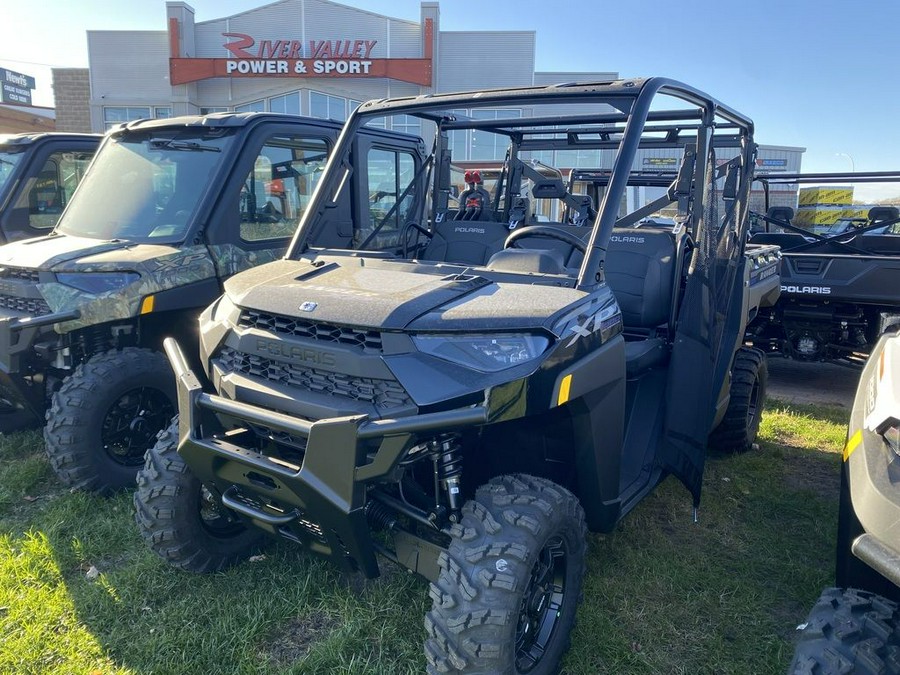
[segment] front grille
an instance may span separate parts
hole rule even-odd
[[[289,386],[299,387],[316,393],[340,397],[372,404],[379,408],[388,409],[409,405],[412,401],[401,385],[397,381],[352,376],[274,360],[260,356],[242,353],[226,346],[221,352],[217,360],[225,372],[235,372],[268,380]]]
[[[36,283],[39,282],[39,271],[28,268],[7,267],[3,268],[0,268],[0,278],[18,279]]]
[[[238,325],[245,328],[254,328],[270,332],[290,335],[298,337],[360,347],[366,351],[382,351],[382,338],[380,332],[362,328],[346,327],[261,312],[256,310],[242,310],[239,320]]]
[[[51,312],[49,305],[42,298],[26,298],[0,294],[0,308],[26,313],[35,316],[43,316]]]

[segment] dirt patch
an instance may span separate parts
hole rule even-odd
[[[787,487],[793,490],[806,490],[819,494],[835,495],[839,492],[840,478],[840,471],[839,460],[835,455],[814,453],[810,455],[806,454],[798,454],[785,464],[784,482]]]
[[[851,409],[861,370],[827,363],[803,362],[782,358],[768,358],[769,383],[766,396],[790,403],[809,404],[824,404]]]
[[[337,619],[325,613],[317,612],[311,615],[293,618],[261,648],[261,656],[276,666],[283,667],[290,666],[305,657],[316,643],[326,639],[339,624]]]

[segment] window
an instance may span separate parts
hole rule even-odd
[[[327,159],[328,147],[324,139],[277,136],[269,139],[263,147],[242,189],[240,203],[240,237],[247,242],[287,237],[293,234],[307,205]]]
[[[172,109],[168,106],[159,106],[155,107],[145,106],[112,106],[103,108],[104,124],[106,130],[121,123],[141,119],[145,119],[153,117],[158,118],[170,118],[172,115]]]
[[[265,112],[265,100],[258,100],[245,104],[233,107],[235,112]]]
[[[38,175],[31,179],[31,185],[22,194],[17,204],[17,208],[27,209],[29,226],[38,229],[50,229],[55,226],[63,209],[71,197],[90,161],[92,153],[57,152],[50,155]]]
[[[272,112],[299,115],[301,110],[300,103],[300,92],[298,91],[269,99],[269,110]]]
[[[121,133],[109,138],[79,185],[59,222],[58,229],[69,235],[102,239],[123,239],[134,242],[160,243],[180,241],[188,230],[204,196],[214,183],[235,134],[233,130],[209,129],[205,127],[160,129],[138,129]]]
[[[331,119],[339,121],[343,121],[347,118],[346,109],[346,99],[313,91],[310,91],[310,116],[318,118]]]
[[[200,107],[200,115],[205,115],[214,113],[227,112],[229,111],[229,108],[224,106],[220,106],[216,107]]]
[[[367,161],[367,169],[369,204],[369,221],[356,232],[358,248],[377,249],[395,248],[399,246],[402,228],[410,217],[415,200],[414,191],[409,191],[396,209],[398,197],[403,194],[412,181],[415,173],[415,161],[410,153],[374,148],[369,151]]]
[[[419,118],[414,117],[407,115],[396,115],[391,118],[392,130],[415,135],[420,135],[421,131],[421,122]]]
[[[474,130],[450,131],[450,140],[452,155],[455,161],[473,160],[480,161],[498,161],[504,159],[508,144],[508,138],[486,131]],[[467,116],[471,114],[472,119],[499,119],[518,118],[522,116],[522,111],[518,109],[477,109],[472,111],[464,110],[452,110],[455,114]]]

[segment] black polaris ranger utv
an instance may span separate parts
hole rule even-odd
[[[432,581],[425,650],[429,672],[555,672],[566,649],[582,587],[587,529],[607,532],[670,472],[682,478],[698,500],[709,433],[719,424],[727,448],[752,441],[762,403],[759,352],[741,348],[748,313],[778,293],[776,248],[745,252],[749,189],[756,152],[750,120],[693,88],[662,78],[428,96],[366,103],[349,119],[284,260],[247,271],[226,281],[225,294],[201,315],[201,357],[211,388],[202,385],[175,341],[165,343],[177,376],[180,418],[148,453],[135,498],[138,523],[149,546],[173,565],[192,571],[215,571],[244,558],[259,546],[262,533],[289,539],[369,577],[379,574],[378,553]],[[550,199],[578,213],[584,201],[566,190],[562,178],[527,172],[525,163],[582,159],[597,167],[599,151],[616,151],[615,165],[596,219],[580,226],[563,221],[534,224],[533,201]],[[618,212],[635,157],[640,148],[681,148],[681,170],[662,197],[622,217]],[[434,132],[434,149],[424,164],[402,151],[391,156],[351,153],[355,133],[377,118],[420,119],[424,133]],[[450,163],[481,158],[503,163],[491,200],[476,219],[459,219],[449,207]],[[334,211],[341,186],[355,175],[378,173],[387,183],[379,217],[345,224]],[[678,214],[674,228],[634,227],[643,217],[673,204]]]
[[[102,138],[100,134],[86,134],[51,132],[0,135],[0,244],[43,235],[52,230],[82,177]]]
[[[762,311],[748,331],[748,342],[765,351],[804,361],[828,361],[858,366],[863,364],[880,336],[891,326],[900,324],[900,211],[896,206],[881,205],[870,208],[865,218],[824,231],[801,227],[794,221],[795,211],[790,207],[774,206],[757,217],[766,223],[766,229],[753,235],[750,242],[779,245],[783,256],[781,295],[776,305]],[[759,178],[767,192],[770,185],[815,183],[824,185],[881,183],[892,184],[900,192],[900,172],[871,172],[865,173],[774,175]]]
[[[165,334],[195,340],[198,312],[220,294],[222,280],[238,271],[282,257],[342,125],[336,122],[275,114],[245,113],[131,122],[110,132],[55,230],[49,235],[0,247],[0,430],[8,431],[42,422],[46,416],[45,441],[51,464],[62,481],[74,487],[103,490],[132,485],[145,452],[176,411],[174,379],[160,347]],[[329,211],[338,229],[373,216],[368,175],[360,174],[349,180]],[[368,128],[353,140],[353,153],[403,152],[419,161],[424,151],[419,138]]]

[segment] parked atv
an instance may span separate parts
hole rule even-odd
[[[111,131],[56,228],[48,235],[0,248],[0,362],[0,429],[8,431],[44,422],[46,448],[55,472],[67,486],[104,491],[131,485],[145,453],[175,413],[175,386],[171,370],[160,350],[164,335],[195,339],[198,312],[221,293],[221,281],[236,272],[281,257],[313,190],[341,126],[335,122],[282,115],[251,113],[138,121]],[[368,176],[354,176],[334,199],[328,213],[339,226],[370,209]],[[352,141],[354,150],[366,154],[401,148],[415,158],[423,152],[418,138],[368,128]]]
[[[900,356],[900,333],[895,329],[879,339],[862,373],[852,409],[842,466],[836,560],[836,582],[839,587],[825,590],[803,626],[791,669],[791,673],[900,673],[900,607],[900,540],[895,529],[900,519]]]
[[[0,135],[0,244],[43,235],[52,230],[82,177],[103,136],[98,135],[50,132]]]
[[[148,453],[135,496],[138,524],[149,546],[177,568],[201,572],[218,570],[244,559],[259,547],[265,534],[288,539],[372,578],[388,559],[432,581],[425,650],[429,673],[555,672],[568,646],[582,589],[587,531],[609,531],[670,472],[687,484],[697,504],[710,431],[726,423],[728,448],[752,442],[762,405],[759,352],[741,346],[747,319],[761,299],[778,297],[777,248],[767,246],[745,255],[748,201],[756,150],[750,120],[695,89],[663,78],[440,95],[366,103],[350,118],[285,259],[236,275],[201,317],[200,340],[204,376],[196,376],[175,340],[165,342],[178,381],[179,418]],[[559,175],[533,175],[523,167],[538,153],[594,149],[618,154],[597,219],[580,226],[565,222],[534,224],[533,200],[558,200],[558,212],[577,212],[585,203],[567,190]],[[506,161],[479,220],[457,220],[449,203],[452,154],[473,132]],[[353,135],[381,116],[420,119],[424,135],[434,131],[434,150],[424,161],[398,153],[395,162],[352,152]],[[619,209],[639,147],[682,148],[681,169],[664,196],[620,218]],[[391,195],[376,218],[354,219],[350,228],[333,215],[332,198],[348,175],[381,173]],[[644,217],[673,204],[677,214],[675,227],[634,227]]]
[[[775,352],[794,359],[808,361],[829,361],[858,366],[863,364],[880,336],[891,326],[900,324],[900,210],[895,206],[884,205],[871,208],[863,221],[850,226],[843,222],[832,232],[825,233],[801,228],[793,223],[794,211],[787,207],[772,207],[762,219],[767,222],[768,230],[754,234],[750,242],[779,245],[783,256],[780,300],[776,305],[762,311],[749,328],[748,342],[768,353]],[[895,172],[860,174],[823,174],[767,176],[764,183],[851,183],[894,181],[900,190],[900,175]]]

